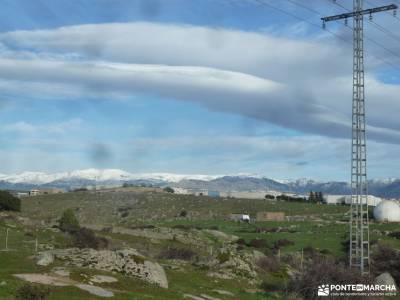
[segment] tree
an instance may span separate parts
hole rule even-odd
[[[168,193],[174,193],[175,192],[173,188],[169,187],[165,187],[163,190]]]
[[[20,211],[21,209],[21,200],[13,195],[7,191],[0,191],[0,210],[15,211]]]
[[[59,227],[61,231],[69,233],[73,233],[77,232],[80,228],[79,222],[76,217],[72,209],[68,209],[63,212],[61,219],[59,221]]]
[[[319,203],[323,203],[324,199],[323,197],[323,193],[321,191],[316,193],[317,202]]]
[[[309,202],[311,203],[315,203],[317,199],[316,198],[316,193],[315,193],[312,191],[310,191],[309,196]]]

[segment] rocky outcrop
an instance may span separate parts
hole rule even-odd
[[[158,285],[163,288],[168,288],[168,281],[164,270],[158,263],[149,261],[134,249],[114,250],[116,251],[106,250],[99,250],[70,248],[72,249],[54,250],[50,252],[54,257],[63,261],[69,265],[81,267],[87,267],[99,270],[115,272],[121,273],[125,275],[134,277]]]
[[[388,272],[384,272],[386,273],[383,273],[377,277],[376,278],[375,280],[377,284],[384,285],[396,286],[396,283],[393,277]]]
[[[53,263],[54,261],[54,257],[52,253],[48,252],[42,252],[40,253],[39,253],[36,259],[36,264],[40,266],[47,266]]]

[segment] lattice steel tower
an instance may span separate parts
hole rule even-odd
[[[352,109],[352,135],[351,158],[351,200],[349,260],[350,267],[359,269],[361,273],[369,273],[370,263],[369,227],[368,212],[368,196],[367,173],[366,138],[365,103],[364,58],[364,43],[363,39],[364,31],[364,15],[369,14],[371,19],[373,13],[395,9],[397,9],[397,5],[392,5],[363,10],[363,0],[353,0],[353,12],[322,18],[325,27],[325,22],[349,18],[353,17],[353,86]]]

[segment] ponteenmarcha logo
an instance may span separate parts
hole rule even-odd
[[[318,288],[317,295],[320,296],[329,296],[330,292],[330,286],[328,285],[322,285],[318,286]]]

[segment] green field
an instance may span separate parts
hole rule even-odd
[[[299,253],[309,246],[327,255],[345,259],[346,255],[342,244],[346,239],[348,227],[345,222],[348,206],[332,206],[304,203],[270,202],[262,200],[234,199],[217,199],[205,197],[174,195],[165,193],[106,191],[104,192],[80,192],[25,198],[22,202],[22,212],[0,217],[0,249],[4,249],[5,233],[9,227],[8,251],[0,251],[0,282],[6,282],[0,289],[0,299],[12,300],[16,289],[24,283],[12,275],[19,273],[43,273],[50,272],[51,268],[36,266],[33,259],[35,252],[35,240],[37,236],[40,247],[47,245],[57,248],[67,248],[70,241],[67,235],[51,229],[66,208],[73,208],[82,225],[96,229],[97,234],[105,237],[111,241],[111,247],[118,248],[130,247],[138,250],[150,258],[168,266],[171,262],[157,258],[160,252],[169,247],[190,247],[199,255],[206,255],[210,245],[216,249],[225,245],[212,238],[207,230],[215,230],[244,239],[248,243],[253,240],[265,240],[265,246],[257,250],[271,255],[274,244],[281,240],[292,241],[290,245],[280,248],[279,255]],[[82,268],[71,267],[71,278],[81,280],[83,275],[108,274],[118,278],[117,283],[99,285],[115,292],[115,299],[183,299],[184,294],[199,295],[204,294],[221,299],[280,299],[279,295],[265,293],[247,279],[224,279],[208,277],[206,270],[187,263],[183,268],[165,268],[170,286],[168,290],[122,275]],[[156,228],[168,228],[193,235],[197,238],[204,238],[204,245],[194,243],[183,243],[178,240],[160,240],[102,229],[109,227],[133,229],[152,225]],[[247,212],[253,216],[259,211],[281,211],[287,215],[300,217],[301,221],[263,222],[242,223],[228,220],[231,212]],[[388,237],[383,232],[399,230],[399,224],[377,224],[371,223],[371,240],[390,244],[400,250],[400,240]],[[73,287],[54,287],[49,299],[73,300],[88,299],[103,299],[92,295]],[[216,289],[232,292],[235,297],[215,294]],[[260,228],[266,231],[273,229],[277,232],[257,233]],[[187,217],[178,217],[182,210],[187,211]],[[243,251],[252,251],[252,247],[246,246]]]

